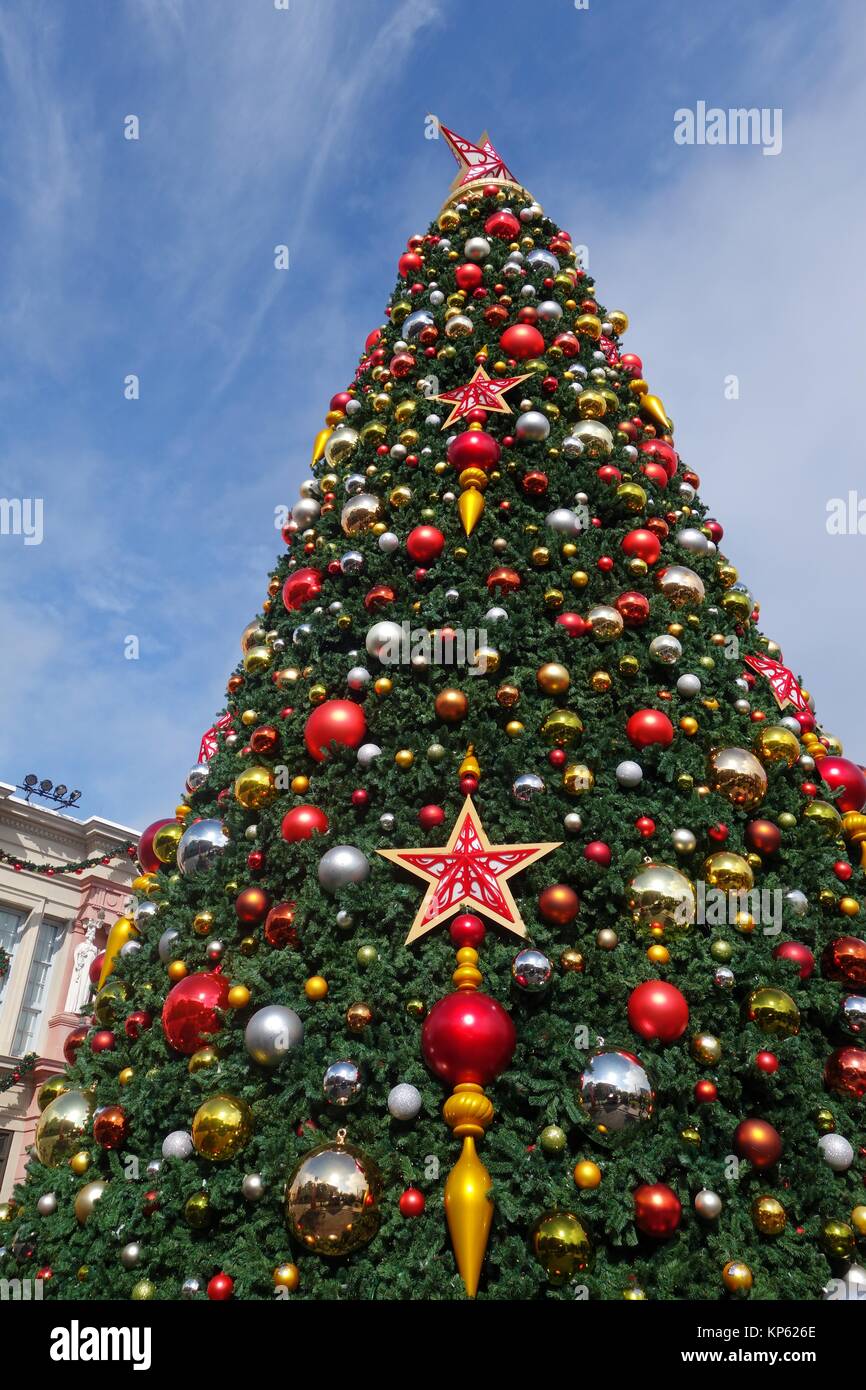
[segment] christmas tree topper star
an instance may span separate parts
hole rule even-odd
[[[502,398],[505,393],[530,376],[530,373],[498,380],[491,379],[483,366],[478,366],[470,381],[461,386],[440,394],[432,398],[453,404],[453,408],[441,428],[446,429],[456,420],[474,409],[480,408],[492,413],[513,413],[508,403]]]
[[[443,125],[436,117],[432,117],[460,166],[451,187],[445,206],[463,197],[469,189],[476,190],[490,184],[519,193],[527,192],[518,182],[492,144],[486,131],[482,135],[478,144],[474,144]]]
[[[446,846],[440,848],[394,849],[376,851],[383,857],[427,881],[428,888],[406,940],[407,945],[463,909],[475,910],[521,938],[527,933],[508,883],[510,877],[559,847],[562,842],[547,842],[525,845],[491,846],[471,797],[467,796]]]

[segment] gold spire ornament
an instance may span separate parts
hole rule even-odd
[[[463,489],[458,499],[457,506],[466,537],[471,536],[483,513],[485,504],[483,494],[475,485]]]

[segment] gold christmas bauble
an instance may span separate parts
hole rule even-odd
[[[574,948],[567,948],[561,952],[559,960],[560,965],[564,972],[568,973],[572,972],[579,973],[583,972],[585,968],[585,960],[583,954],[578,950]]]
[[[624,621],[618,610],[608,605],[597,604],[591,607],[586,614],[586,621],[590,623],[592,630],[592,634],[596,641],[606,643],[617,640],[621,635],[624,629]]]
[[[43,1083],[37,1093],[37,1103],[40,1113],[53,1101],[69,1089],[69,1084],[64,1075],[51,1077]]]
[[[686,930],[695,921],[696,905],[695,891],[689,879],[679,870],[663,863],[652,863],[639,869],[629,882],[627,902],[636,925],[645,929],[657,923],[667,930],[678,931]]]
[[[724,1286],[729,1292],[745,1296],[751,1290],[753,1283],[753,1277],[750,1267],[741,1261],[735,1260],[727,1263],[723,1268],[722,1275]]]
[[[789,769],[796,764],[802,752],[801,744],[795,734],[783,726],[771,725],[762,725],[754,740],[754,751],[762,763],[766,765],[782,761]]]
[[[762,765],[752,753],[739,747],[725,747],[710,752],[708,773],[711,790],[725,797],[731,804],[748,809],[758,805],[764,798],[767,788],[767,775]]]
[[[788,1037],[796,1035],[799,1031],[800,1019],[798,1007],[789,994],[774,986],[761,986],[750,993],[745,1005],[745,1016],[748,1021],[756,1023],[763,1033],[775,1036]]]
[[[249,1106],[243,1099],[226,1094],[218,1094],[207,1099],[199,1106],[192,1123],[192,1138],[195,1149],[201,1156],[217,1162],[228,1161],[241,1151],[249,1140],[253,1130],[253,1117]]]
[[[859,1204],[852,1209],[850,1219],[851,1223],[859,1236],[866,1236],[866,1205]]]
[[[550,1283],[555,1286],[560,1286],[570,1281],[574,1276],[591,1268],[593,1257],[592,1245],[585,1226],[575,1213],[568,1211],[548,1211],[538,1218],[532,1231],[530,1239],[533,1254],[546,1272]]]
[[[42,1112],[36,1127],[35,1146],[38,1159],[47,1167],[54,1168],[71,1158],[80,1148],[89,1131],[93,1105],[89,1095],[79,1090],[68,1090],[51,1101]]]
[[[153,837],[152,846],[154,853],[161,863],[167,864],[176,862],[177,847],[183,834],[183,827],[176,822],[172,822],[162,826]]]
[[[834,839],[841,835],[842,827],[842,818],[832,803],[819,799],[807,803],[803,811],[803,818],[818,826],[823,832],[827,839]]]
[[[568,795],[577,797],[592,791],[595,784],[595,776],[591,769],[585,764],[570,764],[563,770],[563,787]]]
[[[747,861],[740,855],[730,851],[720,851],[711,855],[705,860],[704,869],[705,880],[709,885],[726,893],[732,891],[737,892],[751,890],[754,884],[753,872]]]
[[[369,1004],[363,1001],[359,1001],[350,1005],[346,1012],[346,1025],[352,1033],[363,1033],[373,1020],[373,1010]]]
[[[590,1190],[598,1187],[602,1180],[602,1171],[598,1164],[591,1160],[583,1160],[576,1163],[573,1173],[575,1183],[581,1190]]]
[[[79,1224],[84,1225],[91,1214],[97,1202],[104,1194],[108,1185],[107,1181],[95,1180],[81,1187],[74,1198],[74,1213]]]
[[[328,984],[325,978],[317,975],[309,977],[304,984],[304,990],[307,997],[314,1001],[324,998],[328,992]]]
[[[695,1059],[705,1064],[714,1065],[720,1060],[722,1054],[721,1041],[715,1036],[708,1033],[700,1033],[693,1036],[691,1040],[691,1050]]]
[[[438,718],[447,723],[459,723],[465,718],[468,712],[469,704],[468,699],[464,692],[453,688],[449,688],[439,692],[435,698],[434,705],[435,712]]]
[[[270,769],[263,766],[252,766],[245,769],[236,779],[234,785],[234,795],[236,800],[244,809],[255,810],[268,806],[277,796],[274,776]]]
[[[752,1219],[756,1229],[760,1234],[774,1236],[780,1234],[784,1229],[787,1222],[787,1214],[783,1205],[777,1198],[769,1195],[763,1195],[755,1198],[752,1203],[751,1210]]]
[[[77,1176],[81,1176],[85,1174],[91,1165],[91,1153],[86,1149],[82,1149],[75,1152],[68,1160],[68,1165],[71,1171]]]
[[[542,724],[540,732],[542,738],[546,744],[559,747],[567,747],[580,739],[584,729],[583,723],[580,717],[576,712],[566,709],[555,709],[548,714]]]
[[[205,1045],[191,1054],[187,1065],[188,1073],[193,1074],[203,1070],[208,1070],[219,1065],[219,1053],[214,1045]]]
[[[820,1233],[819,1240],[821,1247],[829,1257],[841,1260],[851,1258],[855,1252],[855,1233],[851,1226],[844,1222],[830,1219],[824,1222]]]
[[[539,688],[545,694],[555,696],[563,693],[568,689],[570,682],[569,672],[565,666],[558,663],[551,662],[543,664],[538,670],[536,677]]]
[[[655,586],[674,608],[697,607],[704,603],[705,591],[703,582],[695,572],[686,566],[678,565],[669,565],[655,572]]]
[[[273,1283],[275,1287],[283,1287],[290,1291],[294,1291],[298,1288],[300,1280],[300,1273],[297,1266],[292,1263],[283,1263],[275,1268],[273,1272]]]
[[[368,1243],[378,1231],[381,1217],[380,1207],[383,1185],[378,1168],[362,1151],[338,1140],[315,1148],[301,1158],[288,1180],[285,1203],[287,1223],[292,1236],[308,1250],[327,1257],[343,1256]]]

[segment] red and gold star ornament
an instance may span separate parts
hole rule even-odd
[[[768,680],[779,708],[783,709],[791,705],[796,713],[802,713],[811,719],[812,715],[801,688],[790,670],[781,663],[770,658],[759,655],[747,655],[744,659],[745,664],[758,674],[763,676]]]
[[[471,380],[463,385],[432,398],[452,404],[453,408],[441,428],[445,429],[455,421],[475,409],[482,409],[489,412],[508,414],[513,413],[509,404],[502,399],[503,395],[524,380],[528,379],[529,373],[518,376],[496,380],[490,378],[483,366],[478,366]]]
[[[491,845],[471,797],[467,796],[447,844],[440,848],[401,848],[376,851],[383,857],[425,880],[428,886],[423,900],[405,942],[406,946],[462,910],[474,910],[519,937],[525,937],[527,933],[508,883],[511,877],[559,847],[561,841],[522,845]]]
[[[517,189],[521,187],[490,140],[486,130],[476,145],[437,121],[439,129],[460,167],[448,195],[450,199],[456,194],[478,185],[490,184]]]

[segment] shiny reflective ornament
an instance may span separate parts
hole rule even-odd
[[[546,1273],[550,1284],[554,1286],[565,1285],[578,1275],[590,1269],[593,1261],[593,1250],[586,1226],[574,1212],[553,1210],[546,1212],[538,1218],[531,1232],[530,1241],[533,1254]]]
[[[727,1263],[724,1267],[722,1273],[722,1281],[728,1292],[743,1296],[747,1295],[753,1284],[753,1277],[751,1269],[744,1262],[735,1260]]]
[[[163,1141],[161,1152],[164,1158],[170,1158],[184,1160],[190,1157],[193,1152],[193,1144],[191,1135],[186,1130],[174,1130],[169,1133]]]
[[[181,1298],[187,1301],[194,1299],[201,1293],[202,1289],[201,1281],[194,1277],[189,1277],[183,1281],[181,1289]]]
[[[545,782],[537,773],[523,773],[514,779],[511,788],[512,797],[517,803],[528,804],[538,795],[545,791]]]
[[[639,786],[643,779],[643,770],[637,762],[630,760],[626,760],[619,763],[614,771],[619,785],[624,788],[633,789]]]
[[[37,1201],[37,1210],[41,1216],[45,1216],[52,1215],[57,1209],[57,1199],[55,1194],[52,1192],[43,1194]]]
[[[209,1098],[200,1105],[194,1117],[192,1127],[192,1139],[196,1150],[201,1157],[220,1162],[228,1161],[239,1153],[247,1143],[253,1131],[253,1117],[249,1105],[242,1099],[226,1094],[220,1094]]]
[[[363,1081],[361,1069],[354,1061],[344,1059],[330,1065],[325,1072],[322,1085],[323,1094],[326,1101],[334,1106],[345,1107],[353,1105],[360,1099],[363,1093]]]
[[[704,863],[704,876],[707,884],[725,893],[734,892],[746,892],[754,887],[754,876],[749,862],[740,855],[730,851],[719,851],[707,857]]]
[[[319,861],[318,870],[319,883],[326,893],[335,894],[342,888],[350,884],[363,883],[370,875],[370,865],[363,851],[351,845],[335,845],[325,853]]]
[[[821,957],[822,972],[828,979],[856,986],[866,986],[866,943],[863,939],[851,936],[842,936],[830,942],[825,949]]]
[[[80,1225],[85,1225],[96,1204],[103,1196],[108,1186],[107,1181],[95,1180],[86,1184],[78,1190],[74,1200],[74,1211],[76,1219]]]
[[[708,776],[711,789],[726,798],[731,804],[748,809],[757,805],[763,800],[767,789],[767,775],[762,765],[750,751],[736,747],[725,747],[714,751],[710,754]]]
[[[89,1132],[93,1106],[90,1096],[79,1090],[70,1090],[59,1096],[46,1107],[38,1120],[35,1136],[36,1155],[41,1163],[50,1168],[56,1168],[68,1160],[79,1151]]]
[[[579,1099],[583,1108],[600,1133],[609,1134],[631,1129],[650,1118],[653,1112],[655,1095],[643,1066],[633,1054],[616,1050],[601,1050],[590,1057],[579,1079]]]
[[[250,1201],[258,1201],[264,1196],[266,1189],[266,1185],[260,1173],[247,1173],[242,1180],[241,1188],[242,1194],[245,1200]]]
[[[681,827],[674,830],[671,835],[671,842],[676,852],[685,855],[693,853],[697,845],[697,841],[693,832],[687,828]]]
[[[694,922],[696,913],[696,899],[694,887],[688,878],[676,868],[660,863],[651,863],[638,870],[629,881],[627,901],[634,923],[645,930],[656,923],[672,931],[684,931]]]
[[[278,796],[274,776],[270,768],[263,766],[250,766],[238,775],[234,784],[234,798],[246,810],[258,810],[268,806]]]
[[[380,498],[368,493],[359,493],[350,498],[343,506],[341,514],[341,525],[345,535],[352,536],[361,534],[381,520],[383,505]]]
[[[846,1172],[851,1166],[854,1160],[854,1150],[852,1145],[844,1136],[834,1133],[821,1135],[818,1142],[818,1149],[823,1160],[833,1172]]]
[[[163,964],[167,964],[174,959],[175,952],[175,944],[179,938],[179,934],[176,928],[168,928],[159,938],[157,949],[160,960]]]
[[[274,1068],[284,1061],[288,1055],[299,1047],[303,1039],[303,1024],[297,1013],[287,1006],[272,1004],[257,1010],[248,1021],[244,1033],[244,1045],[251,1059],[262,1067]]]
[[[120,1261],[124,1268],[128,1270],[136,1267],[140,1261],[141,1255],[141,1247],[138,1242],[132,1241],[124,1245],[120,1252]]]
[[[365,646],[367,653],[385,664],[397,664],[401,659],[404,632],[400,624],[387,620],[375,623],[368,631],[365,640]]]
[[[848,995],[840,1001],[840,1025],[843,1031],[849,1036],[864,1038],[866,1034],[866,995]]]
[[[831,1219],[824,1222],[819,1235],[819,1242],[826,1255],[832,1259],[841,1260],[850,1259],[855,1252],[856,1239],[854,1229],[845,1222]]]
[[[661,665],[673,665],[681,658],[683,649],[681,644],[677,638],[669,634],[662,634],[652,639],[649,645],[649,656],[655,662]]]
[[[800,757],[802,750],[799,740],[791,731],[780,725],[770,725],[766,724],[761,726],[755,738],[754,747],[755,753],[762,763],[767,765],[779,762],[791,769]]]
[[[851,1046],[845,1046],[834,1051],[827,1060],[824,1072],[825,1085],[833,1093],[851,1100],[860,1101],[866,1094],[866,1050]]]
[[[297,1164],[288,1181],[286,1193],[286,1215],[290,1233],[305,1248],[322,1256],[337,1257],[348,1254],[369,1242],[378,1230],[381,1217],[380,1207],[383,1185],[378,1168],[363,1152],[339,1140],[335,1143],[325,1144],[311,1151]]]
[[[422,1106],[422,1094],[415,1086],[408,1083],[399,1083],[390,1090],[387,1100],[387,1107],[391,1117],[404,1123],[414,1120],[420,1113]]]
[[[717,1220],[723,1208],[722,1198],[716,1192],[706,1189],[702,1189],[695,1195],[694,1204],[696,1213],[705,1221],[713,1221]]]
[[[552,978],[553,968],[550,959],[540,951],[532,947],[521,950],[514,958],[511,968],[512,978],[519,989],[526,994],[538,994],[544,992],[549,986]]]
[[[762,1032],[772,1036],[789,1037],[794,1036],[799,1032],[800,1016],[796,1003],[786,992],[774,986],[762,986],[753,990],[748,997],[744,1010],[746,1019],[757,1024]]]
[[[705,592],[703,581],[694,571],[687,567],[678,565],[670,565],[656,572],[655,579],[656,587],[672,606],[677,609],[687,607],[698,607],[704,602]]]
[[[754,1199],[751,1206],[751,1214],[754,1226],[759,1233],[763,1235],[773,1236],[781,1234],[787,1223],[787,1214],[783,1205],[778,1199],[770,1195],[761,1195]]]
[[[184,877],[192,877],[202,873],[213,867],[229,843],[228,838],[220,821],[216,820],[203,820],[190,825],[183,833],[177,851],[177,865]]]

